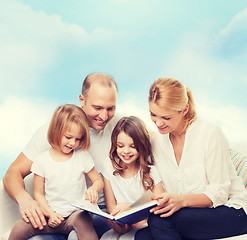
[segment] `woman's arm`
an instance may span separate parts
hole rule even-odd
[[[155,214],[162,214],[161,217],[166,217],[170,216],[175,212],[182,208],[187,207],[196,207],[200,208],[207,207],[211,207],[213,203],[212,203],[211,199],[204,194],[181,194],[179,195],[173,194],[164,193],[159,196],[154,197],[154,199],[159,201],[158,205],[149,211],[154,213]]]
[[[101,177],[94,167],[87,173],[87,175],[92,183],[92,185],[86,192],[86,199],[87,199],[93,204],[97,203],[98,199],[98,195],[102,190],[104,186],[104,185],[103,181]]]

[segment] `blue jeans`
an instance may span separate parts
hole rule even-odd
[[[184,208],[179,210],[169,217],[165,218],[162,218],[158,215],[151,214],[148,221],[148,227],[138,231],[135,236],[135,240],[163,240],[167,239],[172,240],[201,239],[205,240],[210,239],[230,237],[247,233],[247,216],[243,209],[236,209],[225,206],[221,206],[216,208]]]
[[[42,235],[37,235],[30,238],[28,239],[31,240],[67,240],[67,236],[62,234],[46,234]]]
[[[67,239],[67,236],[62,234],[51,234],[37,235],[30,238],[28,239],[31,240],[68,240],[66,239],[71,240],[78,240],[76,232],[74,230],[72,231],[71,231]]]

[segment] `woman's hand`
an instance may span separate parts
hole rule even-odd
[[[85,198],[91,202],[92,204],[96,204],[98,200],[98,193],[94,188],[90,187],[91,188],[88,188],[85,194]]]
[[[160,195],[153,197],[154,200],[158,200],[158,202],[157,206],[151,209],[150,212],[156,214],[162,214],[159,216],[164,217],[168,217],[172,215],[175,212],[184,207],[185,207],[185,202],[183,196],[184,195],[180,195],[164,193]]]
[[[61,223],[64,219],[62,216],[55,212],[52,213],[52,215],[51,213],[48,221],[48,225],[53,228],[56,227],[61,224]]]
[[[132,227],[127,224],[123,225],[119,224],[116,222],[112,221],[108,219],[105,219],[110,226],[111,226],[114,231],[120,234],[123,234],[130,231],[131,229],[132,231]]]

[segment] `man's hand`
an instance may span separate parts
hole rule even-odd
[[[48,215],[44,213],[37,202],[28,195],[29,196],[20,200],[20,198],[18,202],[19,206],[19,210],[21,215],[25,222],[30,222],[34,228],[44,229],[42,228],[47,224],[44,215]]]

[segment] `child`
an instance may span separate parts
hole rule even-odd
[[[79,239],[98,239],[91,222],[90,216],[82,211],[78,211],[71,204],[77,201],[82,201],[84,197],[93,204],[97,203],[98,197],[98,193],[103,189],[103,181],[94,167],[94,164],[87,150],[90,144],[89,130],[86,116],[81,108],[68,104],[57,108],[51,120],[48,132],[48,140],[51,146],[49,150],[39,155],[32,165],[31,170],[34,174],[34,198],[40,205],[47,217],[48,223],[43,229],[39,229],[33,228],[32,224],[27,223],[23,220],[19,220],[13,228],[8,240],[22,240],[27,239],[34,235],[49,233],[59,233],[68,234],[72,229],[76,230]],[[86,189],[85,174],[86,173],[92,183],[91,187]]]
[[[143,122],[136,117],[130,116],[132,117],[124,117],[119,120],[112,133],[111,139],[112,143],[110,153],[110,157],[111,161],[107,160],[103,173],[104,185],[104,191],[107,209],[110,214],[115,215],[121,211],[125,210],[134,202],[143,195],[144,192],[150,189],[154,195],[163,193],[164,192],[159,174],[153,165],[153,156],[151,150],[150,138]],[[101,239],[130,239],[134,237],[136,231],[140,228],[145,226],[146,220],[130,225],[120,225],[114,222],[107,220],[114,230],[110,230],[103,235]]]

